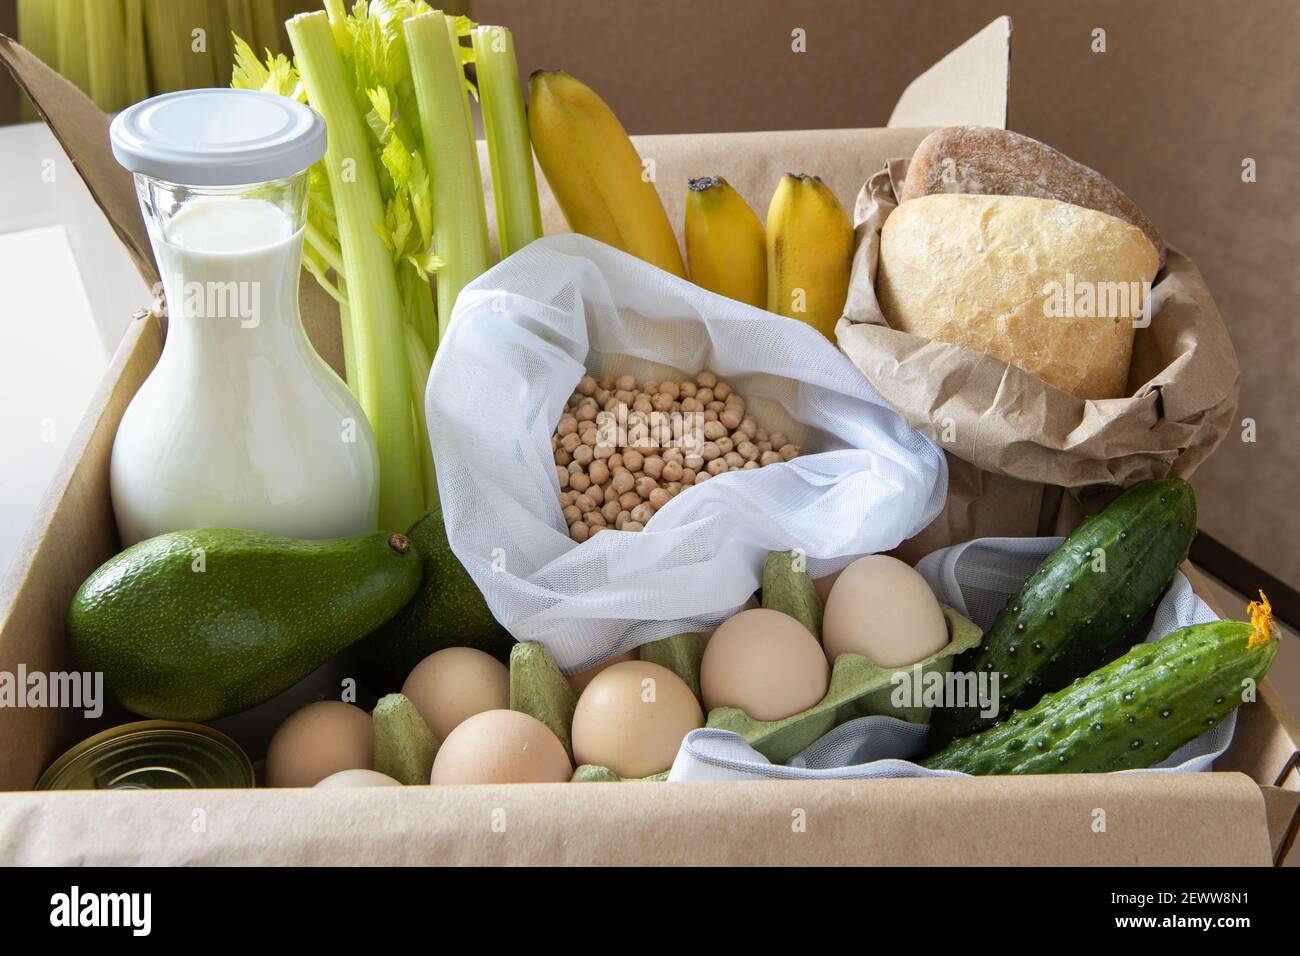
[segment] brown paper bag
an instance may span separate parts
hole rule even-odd
[[[891,160],[860,189],[855,208],[857,243],[845,315],[836,327],[839,345],[883,397],[910,423],[945,448],[950,468],[948,503],[938,520],[898,550],[912,561],[938,548],[977,537],[1064,534],[1121,488],[1150,477],[1188,477],[1224,437],[1235,414],[1240,370],[1225,327],[1198,269],[1176,249],[1169,249],[1167,263],[1153,287],[1153,316],[1149,326],[1136,331],[1127,398],[1102,400],[1079,399],[993,357],[889,328],[874,291],[882,224],[897,205],[897,187],[906,175],[907,160]]]

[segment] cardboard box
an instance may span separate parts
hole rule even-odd
[[[668,785],[421,787],[366,791],[27,792],[43,768],[69,745],[97,730],[73,710],[0,708],[0,790],[0,862],[121,864],[236,863],[721,864],[1269,864],[1283,858],[1294,836],[1300,793],[1296,729],[1266,683],[1258,703],[1242,709],[1234,745],[1213,774],[1116,775]],[[108,496],[108,461],[117,422],[160,354],[165,324],[153,313],[141,313],[132,324],[0,592],[0,672],[71,670],[62,626],[68,603],[81,580],[119,548]],[[833,164],[832,188],[849,196],[888,158],[907,155],[931,126],[964,121],[1004,124],[1009,23],[1000,19],[915,81],[900,100],[889,129],[644,137],[637,144],[668,183],[725,163],[740,150],[758,158],[737,188],[758,196],[789,166],[826,167],[827,156],[849,157]],[[11,41],[0,38],[0,54],[40,105],[150,285],[157,280],[129,176],[107,157],[105,118],[59,78]],[[317,349],[337,367],[340,354],[337,324],[312,282],[302,282],[304,322]],[[554,201],[543,191],[544,214],[550,231],[562,229]],[[680,223],[682,196],[664,193],[671,218]]]

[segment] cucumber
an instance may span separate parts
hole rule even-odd
[[[1196,527],[1196,504],[1191,485],[1180,479],[1151,479],[1132,486],[1098,514],[1084,521],[1037,569],[996,618],[981,644],[954,664],[955,671],[999,671],[1000,714],[1032,706],[1046,693],[1059,689],[1106,662],[1138,637],[1134,631],[1158,600],[1188,552]],[[931,726],[930,747],[935,751],[954,739],[984,730],[1000,718],[981,716],[978,706],[937,710]]]
[[[1264,677],[1276,655],[1279,643],[1265,598],[1263,606],[1251,604],[1253,623],[1221,621],[1184,627],[1155,642],[1135,646],[1123,656],[1064,689],[1043,697],[1034,708],[1016,713],[987,731],[954,742],[922,763],[924,767],[976,774],[1011,774],[1103,772],[1151,767],[1225,718]]]

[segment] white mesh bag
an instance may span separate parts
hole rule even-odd
[[[772,764],[735,733],[714,729],[695,730],[685,738],[668,779],[672,780],[859,778],[914,776],[966,776],[958,771],[928,770],[911,761],[924,752],[929,727],[884,716],[871,716],[849,721],[824,736],[783,766]],[[943,549],[926,557],[916,566],[940,601],[948,604],[987,631],[999,611],[1041,562],[1065,539],[1058,537],[1038,538],[984,538]],[[1193,591],[1187,578],[1178,572],[1156,610],[1146,641],[1152,642],[1182,627],[1217,620],[1217,616]],[[1119,772],[1134,773],[1206,771],[1230,745],[1235,727],[1235,713],[1152,768]]]
[[[837,570],[856,555],[888,550],[926,526],[940,512],[946,493],[946,465],[941,451],[888,408],[848,359],[808,325],[723,298],[589,238],[567,235],[540,239],[477,279],[462,292],[432,368],[426,396],[427,416],[448,540],[498,619],[517,639],[544,642],[560,666],[570,672],[651,640],[713,626],[742,605],[757,588],[768,551],[803,548],[814,577]],[[567,400],[584,373],[632,373],[641,381],[709,369],[732,385],[764,428],[784,431],[806,454],[792,461],[720,476],[683,492],[655,514],[643,532],[604,532],[578,546],[569,538],[557,499],[559,490],[550,439]]]

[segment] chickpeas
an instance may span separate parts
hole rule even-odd
[[[750,470],[794,459],[802,452],[780,432],[765,432],[746,411],[746,400],[712,372],[705,371],[688,380],[647,381],[639,385],[633,375],[584,375],[570,396],[551,439],[563,519],[572,540],[581,543],[603,531],[641,531],[672,498],[691,487],[732,471]]]

